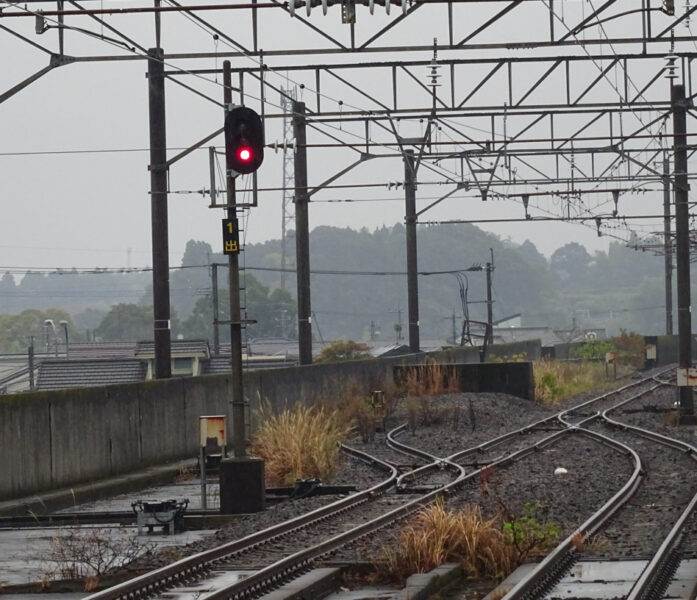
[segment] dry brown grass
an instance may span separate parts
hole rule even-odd
[[[181,483],[193,480],[197,475],[195,472],[195,468],[191,466],[185,464],[181,464],[178,473],[174,476],[173,481],[175,483]]]
[[[582,545],[578,550],[588,554],[599,554],[606,553],[612,549],[613,545],[611,540],[602,533],[598,533],[585,539]]]
[[[348,421],[355,424],[363,442],[366,443],[373,441],[375,437],[376,429],[383,420],[382,415],[377,408],[371,405],[368,398],[365,398],[356,396],[347,401],[342,407],[342,411]]]
[[[321,406],[311,408],[300,405],[279,414],[272,414],[268,405],[264,405],[260,411],[260,427],[252,438],[251,449],[253,454],[262,457],[265,461],[266,482],[270,485],[286,485],[294,483],[296,479],[318,478],[324,481],[330,480],[336,469],[339,448],[338,444],[346,439],[352,424],[346,420],[341,411]]]
[[[401,534],[396,549],[385,549],[376,566],[378,576],[393,580],[402,581],[413,573],[430,571],[445,562],[461,562],[466,576],[500,578],[509,573],[515,564],[514,549],[505,543],[498,518],[487,520],[483,518],[480,507],[476,505],[468,505],[462,511],[452,512],[446,510],[440,501],[423,509],[410,521]]]
[[[582,551],[585,544],[585,540],[583,535],[581,532],[577,532],[571,537],[571,542],[577,551]]]
[[[535,385],[535,397],[537,402],[548,405],[554,405],[570,397],[583,392],[592,391],[601,391],[617,387],[616,381],[607,379],[604,363],[579,361],[575,362],[565,362],[549,360],[535,360],[533,366]]]
[[[433,362],[428,362],[427,364],[415,366],[408,369],[406,375],[404,382],[404,392],[407,397],[418,397],[458,392],[459,390],[459,384],[456,370],[452,367]]]

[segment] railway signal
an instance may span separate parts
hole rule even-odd
[[[263,126],[260,116],[253,110],[244,106],[237,106],[230,109],[226,115],[224,128],[227,162],[228,168],[238,174],[248,174],[254,172],[261,166],[264,156],[264,135]]]

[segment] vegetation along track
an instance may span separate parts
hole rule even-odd
[[[668,385],[655,379],[656,384],[648,392],[637,394],[607,407],[601,412],[572,425],[585,435],[591,434],[618,448],[625,448],[634,459],[634,472],[620,491],[596,513],[561,543],[526,577],[505,596],[506,600],[535,599],[544,598],[545,594],[579,555],[584,542],[605,523],[604,533],[610,542],[605,550],[595,550],[595,558],[613,559],[624,558],[645,558],[649,561],[625,598],[629,600],[650,600],[662,598],[681,559],[679,548],[688,525],[692,524],[697,498],[697,449],[686,443],[649,430],[624,423],[610,416],[638,400],[646,402],[659,390]],[[576,412],[568,411],[559,418],[568,423],[570,417],[575,420]]]
[[[459,475],[439,490],[413,497],[406,498],[393,509],[394,503],[382,507],[382,514],[369,520],[352,518],[363,522],[335,535],[328,533],[329,537],[307,548],[302,548],[287,555],[288,548],[282,551],[283,557],[263,566],[244,579],[205,594],[207,600],[251,597],[278,585],[285,580],[310,567],[314,561],[359,538],[404,518],[415,512],[424,504],[432,501],[445,491],[454,491],[467,480],[479,476],[482,468],[465,475],[463,468],[456,465],[456,461],[512,439],[520,439],[521,435],[535,431],[546,434],[541,440],[537,434],[521,448],[511,450],[489,464],[500,466],[512,462],[556,442],[569,432],[578,429],[560,420],[556,421],[565,427],[548,432],[554,418],[548,418],[470,449],[461,451],[447,458],[438,458],[423,452],[422,458],[429,459],[440,467],[445,464],[449,469],[458,469]],[[195,577],[199,578],[240,552],[249,550],[270,539],[278,540],[292,531],[295,538],[299,529],[321,520],[321,528],[325,532],[328,517],[336,511],[344,511],[351,506],[365,506],[369,499],[377,497],[396,483],[397,473],[393,466],[364,455],[364,460],[370,460],[390,471],[390,476],[380,484],[370,489],[282,524],[208,551],[192,556],[99,593],[89,596],[89,600],[110,600],[151,597]],[[598,402],[613,396],[627,394],[629,390],[647,388],[647,381],[640,381],[594,400]],[[633,452],[616,441],[607,439],[595,432],[588,431],[584,434],[593,436],[624,452]],[[633,480],[637,480],[641,462],[636,455]],[[394,447],[398,446],[393,433],[389,438]],[[577,409],[591,405],[593,400],[579,405]],[[603,522],[612,511],[605,515],[595,521]],[[626,488],[637,484],[629,482],[622,491],[626,493]],[[600,526],[594,522],[593,530]]]

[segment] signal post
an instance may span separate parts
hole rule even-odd
[[[227,197],[226,208],[226,218],[222,222],[223,251],[228,257],[229,275],[231,362],[231,396],[233,457],[223,459],[220,470],[220,513],[233,514],[258,512],[264,509],[265,501],[264,463],[262,459],[246,456],[246,414],[244,396],[242,358],[242,327],[240,301],[239,255],[240,249],[235,183],[235,178],[240,174],[248,174],[256,171],[263,161],[263,126],[257,113],[244,106],[232,107],[232,96],[230,62],[226,60],[223,65],[224,78],[226,180]]]

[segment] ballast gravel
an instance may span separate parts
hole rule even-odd
[[[633,466],[626,455],[606,448],[581,434],[565,435],[560,441],[507,466],[490,469],[485,476],[477,475],[447,502],[455,508],[471,503],[480,504],[487,517],[500,513],[522,514],[527,510],[535,511],[536,518],[558,523],[562,537],[568,535],[614,494],[630,476]],[[458,393],[433,397],[428,400],[436,422],[429,426],[408,427],[396,439],[435,455],[443,457],[540,420],[560,410],[508,395],[491,393],[485,394]],[[138,572],[171,563],[173,554],[184,556],[241,538],[336,500],[334,496],[321,496],[290,501],[268,507],[265,511],[237,519],[208,538],[186,547],[142,558],[132,569]],[[675,393],[666,388],[654,397],[627,406],[618,418],[641,423],[666,435],[695,440],[695,427],[676,428],[669,415]],[[385,478],[385,472],[356,459],[342,455],[337,473],[327,484],[350,484],[366,490]],[[385,449],[385,432],[378,432],[373,440],[365,442],[357,434],[346,444],[376,455],[404,471],[424,462]],[[628,552],[650,553],[645,530],[603,544],[604,549],[616,547],[618,556],[626,556]],[[354,547],[345,552],[347,561],[358,555],[371,558],[387,540],[375,537],[371,540],[360,542],[359,551]],[[385,424],[388,431],[414,418],[403,402]],[[594,396],[586,394],[564,403],[566,409]],[[653,403],[662,407],[658,413],[652,409]],[[492,451],[485,458],[490,461],[497,451]],[[392,540],[399,530],[392,528]],[[341,561],[341,554],[332,559]]]

